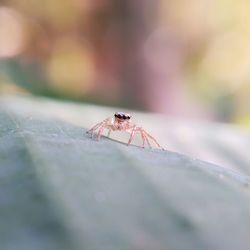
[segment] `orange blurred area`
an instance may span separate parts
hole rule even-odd
[[[250,127],[250,2],[246,0],[232,1],[223,0],[219,1],[200,0],[178,1],[161,1],[83,0],[26,1],[11,0],[0,2],[0,93],[26,93],[87,102],[160,112],[172,116],[230,122]]]

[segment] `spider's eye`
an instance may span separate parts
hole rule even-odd
[[[122,117],[122,115],[120,114],[115,114],[114,116],[117,118],[121,119]]]
[[[130,115],[125,113],[120,113],[118,112],[114,114],[114,117],[120,119],[124,120],[128,120],[132,117]]]

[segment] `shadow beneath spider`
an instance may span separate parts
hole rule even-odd
[[[142,149],[146,149],[155,150],[166,151],[166,149],[162,148],[163,149],[159,149],[155,147],[156,148],[152,147],[145,147],[133,144],[129,144],[125,142],[123,142],[113,138],[111,138],[108,136],[102,135],[100,139],[101,140],[102,138],[105,139],[118,143],[122,145],[129,146],[131,146]],[[89,138],[98,142],[99,140],[97,139],[95,134],[91,135],[87,130],[86,133],[89,137]]]

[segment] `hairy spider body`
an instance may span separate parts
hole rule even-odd
[[[98,141],[106,128],[108,131],[108,138],[110,135],[111,131],[124,131],[130,133],[130,137],[128,141],[127,145],[130,145],[136,133],[139,133],[142,139],[142,145],[143,149],[145,147],[145,143],[147,143],[150,148],[152,147],[150,141],[153,141],[159,148],[164,149],[156,140],[156,139],[146,132],[142,127],[138,127],[138,126],[131,122],[131,115],[126,113],[120,112],[116,112],[113,117],[106,118],[106,119],[92,127],[91,129],[86,132],[89,133],[93,136],[92,137],[96,134]]]

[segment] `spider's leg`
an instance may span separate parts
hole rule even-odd
[[[147,136],[147,135],[144,134],[144,136],[150,149],[152,149],[152,146]]]
[[[151,145],[149,140],[146,134],[145,135],[145,131],[141,128],[139,128],[139,130],[143,136],[147,143],[150,149],[151,147],[152,149],[152,145]]]
[[[93,138],[96,130],[97,132],[99,128],[100,131],[100,128],[106,123],[102,122],[98,124],[97,124],[91,132],[91,137]]]
[[[157,141],[154,137],[149,134],[144,130],[144,132],[146,136],[146,138],[149,137],[157,146],[163,150],[165,150]]]
[[[91,129],[86,132],[87,133],[91,133],[92,136],[92,138],[95,131],[96,130],[97,130],[102,126],[108,122],[110,118],[108,118],[106,119],[92,127]]]
[[[145,145],[145,137],[142,131],[140,131],[141,137],[143,142],[142,146],[144,149]]]
[[[93,133],[95,129],[96,130],[98,127],[99,126],[103,123],[101,122],[97,124],[87,131],[86,133]]]
[[[106,127],[105,126],[106,124],[105,123],[101,125],[97,134],[97,140],[100,140],[101,134],[102,136],[103,131]]]
[[[135,133],[135,128],[136,130],[135,126],[132,130],[132,132],[131,132],[129,140],[127,144],[128,146],[132,141],[133,140]]]

